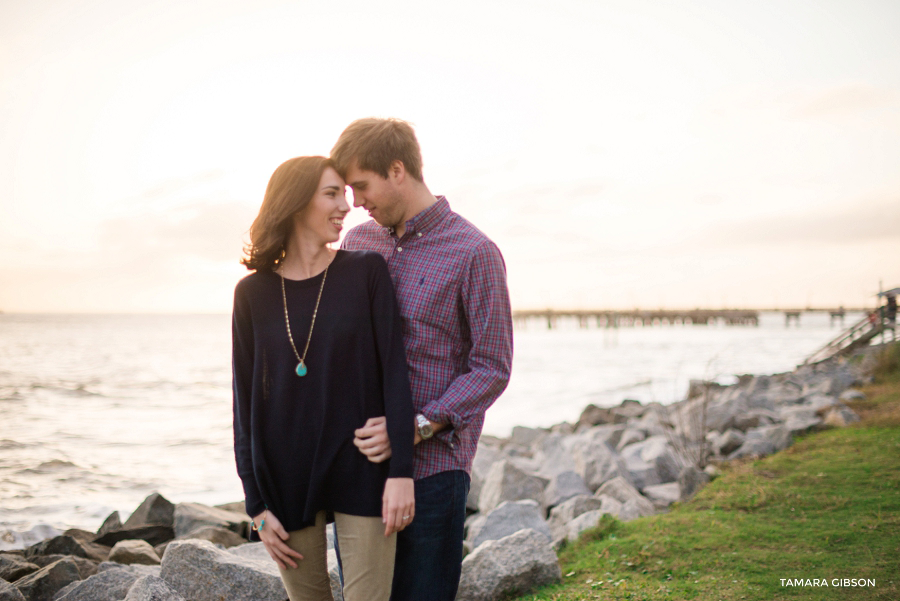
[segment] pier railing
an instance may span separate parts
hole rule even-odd
[[[809,365],[819,363],[833,357],[850,353],[869,344],[875,338],[885,330],[885,320],[879,311],[867,315],[817,351],[804,361],[803,365]]]
[[[563,310],[546,309],[548,310],[517,310],[512,313],[515,322],[522,323],[530,319],[546,320],[547,327],[551,329],[555,327],[558,320],[564,318],[577,320],[580,327],[584,328],[593,323],[598,327],[698,324],[704,325],[721,321],[728,325],[758,325],[759,312],[755,310],[728,309],[720,310],[697,309],[691,310]]]

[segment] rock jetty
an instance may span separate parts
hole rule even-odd
[[[796,436],[821,429],[846,426],[860,419],[844,402],[862,397],[854,387],[867,381],[860,363],[841,360],[799,368],[794,372],[768,376],[741,376],[732,387],[695,380],[685,400],[666,406],[627,400],[615,408],[586,407],[575,424],[564,423],[548,428],[515,427],[508,439],[483,436],[475,455],[467,511],[465,553],[458,601],[495,601],[561,580],[556,550],[608,516],[624,522],[667,511],[673,503],[686,501],[718,473],[717,462],[771,454],[789,447]],[[196,503],[173,504],[156,492],[145,499],[124,523],[115,511],[95,533],[72,528],[16,551],[0,552],[0,601],[283,601],[287,597],[276,566],[261,544],[248,542],[250,521],[241,502],[212,507]],[[335,552],[329,543],[329,568],[335,600],[342,601]]]

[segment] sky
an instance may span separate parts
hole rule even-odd
[[[900,35],[900,4],[892,1],[581,1],[373,2],[101,0],[0,1],[0,278],[0,311],[13,312],[229,312],[234,284],[248,272],[238,262],[272,170],[289,157],[328,152],[345,126],[361,116],[394,116],[413,122],[423,149],[425,182],[498,244],[506,260],[513,308],[629,308],[871,306],[879,286],[900,286]],[[359,224],[368,216],[356,209],[346,223]]]

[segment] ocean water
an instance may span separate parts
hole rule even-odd
[[[174,502],[189,501],[216,504],[242,499],[242,489],[234,467],[231,424],[230,317],[226,315],[163,316],[137,315],[1,315],[0,320],[0,531],[23,531],[40,524],[96,530],[110,511],[119,510],[123,520],[150,493],[157,490]],[[552,331],[537,320],[516,329],[514,370],[508,389],[488,412],[484,432],[506,436],[514,425],[543,426],[577,419],[585,404],[614,405],[626,398],[667,403],[683,397],[691,378],[717,379],[727,384],[736,374],[787,372],[840,331],[826,314],[804,313],[799,327],[786,328],[781,313],[763,314],[759,326],[665,326],[607,329],[579,329],[575,323],[562,322]],[[847,314],[847,326],[860,317]]]

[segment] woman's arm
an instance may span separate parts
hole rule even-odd
[[[389,478],[411,478],[413,474],[412,466],[414,433],[414,415],[408,369],[402,335],[402,324],[399,309],[387,265],[382,256],[372,252],[368,258],[371,262],[369,287],[371,316],[379,362],[382,372],[386,425],[391,451]]]
[[[235,289],[232,329],[233,352],[232,356],[233,378],[233,414],[234,448],[238,474],[241,479],[245,495],[246,512],[250,516],[257,516],[265,511],[265,506],[255,478],[252,461],[251,404],[254,357],[254,340],[250,304],[243,289],[244,280]]]
[[[385,485],[382,513],[386,537],[410,524],[414,516],[413,450],[414,428],[414,415],[407,363],[403,344],[401,318],[387,264],[381,255],[373,253],[369,260],[373,263],[370,280],[370,296],[371,318],[382,375],[386,425],[392,454],[389,467],[389,477]]]

